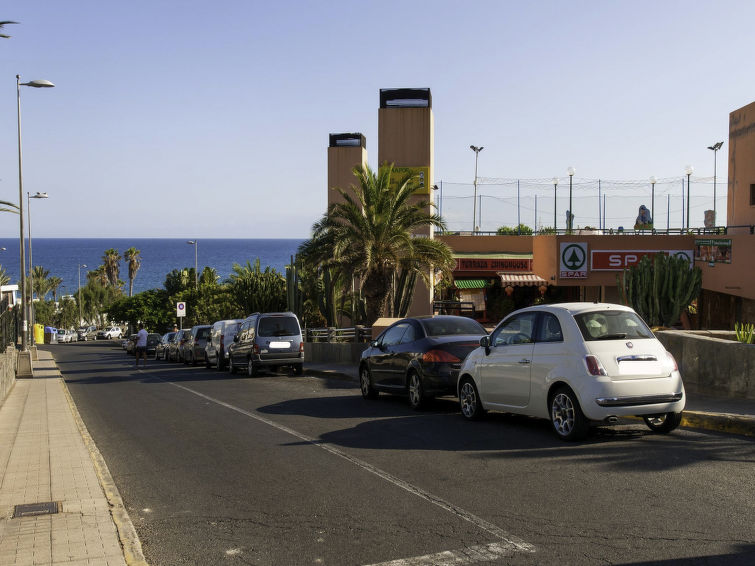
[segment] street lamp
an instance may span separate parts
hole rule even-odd
[[[569,209],[567,219],[568,227],[568,233],[572,233],[573,221],[572,196],[573,181],[573,177],[576,171],[574,167],[569,167],[567,170],[569,177],[570,186],[569,191]]]
[[[651,186],[651,218],[652,226],[654,227],[655,216],[654,211],[654,188],[657,181],[656,177],[655,176],[651,176],[649,180],[650,180]]]
[[[474,187],[473,212],[473,234],[476,230],[475,226],[477,221],[477,181],[478,159],[479,153],[485,148],[481,146],[479,147],[470,144],[470,148],[475,152],[475,164]]]
[[[687,176],[687,209],[686,228],[689,229],[690,219],[690,181],[691,175],[694,171],[694,167],[688,164],[685,168],[685,172]]]
[[[186,242],[186,243],[194,246],[195,250],[195,289],[198,289],[198,273],[197,254],[198,240],[190,240]]]
[[[83,322],[82,306],[81,297],[81,268],[87,268],[87,264],[78,264],[78,296],[79,312],[80,316],[79,321],[80,326]]]
[[[714,145],[707,147],[714,152],[714,201],[713,205],[714,217],[714,227],[716,224],[716,180],[717,151],[720,150],[723,144],[723,141],[715,143]]]
[[[554,233],[558,234],[557,233],[557,186],[560,178],[553,177],[552,182],[554,186]]]
[[[27,192],[27,216],[29,248],[29,281],[30,293],[29,316],[28,317],[33,329],[35,320],[34,313],[33,296],[34,292],[33,281],[32,242],[32,237],[30,213],[30,199],[45,199],[49,198],[47,192],[36,192],[35,196]],[[34,346],[34,332],[32,330],[30,343]]]
[[[23,201],[22,149],[21,136],[20,86],[27,86],[35,88],[50,88],[55,86],[52,82],[45,80],[34,80],[27,83],[20,83],[20,75],[16,75],[17,83],[17,109],[18,141],[18,161],[19,183],[19,225],[20,247],[20,261],[22,308],[22,315],[23,319],[22,328],[22,351],[27,351],[27,343],[28,321],[27,315],[25,261],[24,226]]]

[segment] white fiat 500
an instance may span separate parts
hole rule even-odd
[[[468,355],[459,371],[458,392],[462,415],[468,419],[479,419],[487,409],[550,419],[557,436],[565,440],[576,440],[586,435],[592,422],[614,423],[622,416],[642,416],[649,429],[666,434],[679,425],[685,404],[685,390],[674,358],[655,337],[643,320],[630,308],[622,305],[598,303],[566,303],[535,306],[517,311],[506,317],[490,335],[482,338],[479,347]]]

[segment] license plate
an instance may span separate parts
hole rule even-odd
[[[290,348],[291,344],[290,342],[271,342],[269,345],[270,348],[275,348],[279,349],[286,348]]]

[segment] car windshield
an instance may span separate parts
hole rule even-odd
[[[276,317],[264,317],[260,319],[258,332],[260,336],[276,337],[285,336],[295,336],[301,333],[296,319],[291,316],[278,316]]]
[[[579,314],[574,317],[583,336],[586,341],[625,339],[654,338],[653,333],[636,313],[629,311],[594,311]]]
[[[456,318],[442,318],[422,319],[421,322],[428,336],[466,335],[483,335],[487,333],[482,326],[474,320],[461,317]]]

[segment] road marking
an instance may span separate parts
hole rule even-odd
[[[177,383],[162,380],[178,388],[221,406],[259,421],[346,460],[367,471],[439,507],[489,533],[505,544],[495,543],[510,552],[534,552],[534,546],[517,537],[507,533],[495,525],[441,498],[342,451],[331,444],[307,436],[261,415],[222,401]],[[413,565],[415,562],[398,562],[399,565]],[[430,564],[421,561],[419,564]],[[448,564],[457,564],[452,561]]]
[[[507,545],[503,545],[499,543],[490,543],[492,544],[480,545],[452,551],[444,551],[439,553],[373,564],[368,566],[461,566],[496,560],[504,556],[508,556],[512,555],[514,551]]]

